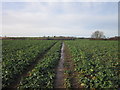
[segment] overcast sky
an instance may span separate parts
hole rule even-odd
[[[93,32],[97,30],[103,31],[105,33],[106,37],[115,36],[119,35],[118,34],[118,3],[116,2],[15,2],[3,2],[2,5],[2,27],[3,25],[2,34],[4,36],[50,36],[75,36],[86,37],[90,37]]]

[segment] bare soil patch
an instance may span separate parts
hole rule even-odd
[[[82,87],[81,87],[80,83],[78,81],[78,72],[75,71],[75,64],[73,60],[72,59],[72,55],[71,55],[69,50],[67,46],[65,44],[65,70],[69,72],[65,75],[65,78],[69,79],[70,87],[71,88],[84,88]],[[67,86],[66,85],[66,87],[67,87]]]
[[[56,69],[56,76],[54,84],[54,88],[65,88],[64,85],[64,43],[62,43],[61,54],[61,55],[58,65]]]

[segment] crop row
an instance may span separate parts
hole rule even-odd
[[[28,40],[3,40],[2,43],[2,47],[3,49],[2,54],[4,55],[8,54],[9,56],[10,52],[14,53],[19,50],[24,49],[26,49],[30,47],[35,44],[40,43],[38,41]],[[41,42],[40,40],[41,44],[43,41]]]
[[[32,41],[32,40],[27,42],[30,42],[28,43],[30,45],[26,45],[27,43],[24,42],[26,41],[21,41],[19,42],[23,44],[19,44],[17,40],[17,44],[16,41],[11,42],[13,41],[10,42],[14,43],[11,47],[8,45],[4,48],[4,46],[2,52],[4,52],[3,55],[2,60],[3,58],[2,65],[2,85],[3,87],[7,87],[11,85],[11,84],[15,82],[15,81],[18,77],[18,75],[20,75],[24,72],[25,72],[28,67],[29,66],[33,63],[34,63],[37,57],[43,53],[52,46],[55,42],[56,41]],[[14,52],[12,49],[10,50],[8,49],[13,48],[16,48],[14,47],[18,48],[22,48],[18,50],[14,49]],[[4,45],[4,40],[3,42],[3,47]],[[10,44],[9,42],[7,43],[11,45],[11,43]],[[11,50],[13,51],[11,53]],[[28,46],[31,45],[30,47]],[[25,48],[24,46],[25,45]]]
[[[118,88],[120,84],[119,73],[119,64],[120,66],[118,59],[118,54],[119,56],[118,49],[118,42],[116,41],[96,41],[82,40],[78,40],[76,41],[67,41],[65,42],[70,51],[72,55],[72,59],[74,62],[75,66],[74,71],[78,72],[78,78],[80,84],[81,82],[81,86],[85,87],[86,88]]]
[[[20,87],[20,89],[23,88],[34,88],[32,89],[41,88],[53,88],[54,86],[53,87],[55,75],[55,68],[58,63],[58,61],[60,58],[60,52],[61,46],[61,42],[59,42],[53,46],[45,55],[43,59],[40,61],[39,62],[36,66],[32,71],[28,73],[28,76],[24,77],[20,83],[19,89]]]

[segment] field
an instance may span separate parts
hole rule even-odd
[[[95,40],[80,39],[76,40],[2,40],[2,87],[5,88],[16,88],[20,89],[27,88],[77,88],[119,88],[120,86],[120,81],[119,60],[118,43],[118,41],[113,41]]]

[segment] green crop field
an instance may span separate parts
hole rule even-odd
[[[67,41],[65,42],[69,49],[71,53],[73,62],[74,62],[75,68],[74,67],[75,72],[78,72],[78,76],[77,76],[79,84],[80,82],[81,84],[81,85],[87,88],[117,88],[120,83],[119,73],[119,65],[120,65],[118,60],[118,42],[114,41],[97,41],[81,40],[83,41],[78,40],[76,41]]]
[[[3,41],[3,48],[2,52],[3,56],[2,66],[3,70],[2,69],[3,76],[3,80],[2,78],[3,87],[5,87],[11,85],[17,78],[17,76],[26,70],[28,66],[35,62],[35,57],[36,59],[38,55],[43,53],[46,50],[52,46],[55,42],[56,41],[44,41],[28,40],[24,40],[26,41],[20,40],[8,40],[6,41],[7,40]]]
[[[120,53],[118,51],[118,41],[92,40],[83,39],[80,39],[76,40],[2,40],[2,87],[5,88],[15,88],[19,89],[30,88],[54,88],[56,83],[58,84],[62,82],[56,82],[56,78],[59,66],[58,64],[60,63],[61,57],[61,53],[63,45],[64,44],[63,55],[62,59],[64,59],[64,63],[62,63],[64,67],[62,69],[64,73],[62,73],[63,75],[63,84],[62,88],[77,88],[75,87],[82,88],[116,88],[116,89],[120,87],[120,78],[119,65],[120,65],[119,61],[119,57]]]

